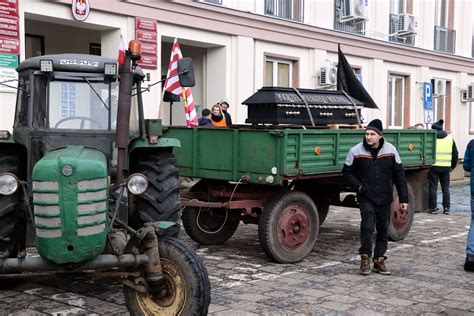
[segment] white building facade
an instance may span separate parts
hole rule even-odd
[[[152,84],[166,74],[173,40],[177,38],[184,56],[194,58],[197,85],[191,90],[198,109],[210,107],[225,96],[231,103],[230,112],[235,123],[244,124],[248,109],[240,103],[261,88],[268,85],[318,89],[333,89],[331,70],[337,62],[338,43],[360,79],[381,109],[364,111],[365,122],[379,117],[387,128],[406,128],[418,122],[425,122],[423,83],[434,81],[433,121],[442,118],[446,121],[445,128],[453,134],[461,153],[474,133],[474,102],[469,101],[468,88],[474,83],[473,36],[473,16],[474,4],[469,0],[259,0],[155,1],[151,0],[107,1],[90,0],[90,13],[84,21],[75,20],[71,11],[71,1],[18,0],[20,33],[20,60],[42,54],[71,53],[89,53],[116,58],[121,34],[127,42],[136,36],[136,17],[156,21],[157,69],[145,69]],[[144,97],[146,117],[162,117],[164,124],[185,125],[183,105],[177,101],[172,105],[161,101],[161,90],[157,84]],[[2,110],[0,129],[12,130],[16,92],[0,90],[0,102]],[[326,70],[327,78],[321,78],[321,67]]]

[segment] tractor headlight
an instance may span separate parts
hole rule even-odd
[[[0,194],[3,195],[10,195],[16,192],[18,188],[18,181],[15,175],[9,173],[5,173],[0,175]]]
[[[143,193],[147,190],[148,186],[148,180],[144,175],[138,173],[134,174],[133,174],[128,178],[127,183],[127,187],[129,192],[135,195],[139,195]]]
[[[104,74],[108,76],[115,76],[117,73],[117,64],[113,63],[105,63],[104,66]]]
[[[40,60],[40,70],[43,72],[52,72],[53,70],[53,61],[51,60]]]

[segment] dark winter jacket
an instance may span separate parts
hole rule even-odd
[[[471,195],[474,195],[474,140],[471,140],[467,146],[464,157],[463,166],[464,170],[471,173],[470,181],[470,185]]]
[[[222,110],[222,112],[223,112],[226,119],[227,126],[228,126],[232,125],[232,121],[231,116],[227,111],[228,110]]]
[[[359,193],[359,201],[362,202],[371,202],[374,206],[379,206],[391,204],[393,199],[393,183],[395,183],[399,197],[400,203],[408,203],[408,194],[407,183],[400,157],[395,147],[381,138],[380,143],[378,148],[372,148],[366,143],[365,139],[350,150],[347,156],[343,169],[343,173],[344,177],[351,187]],[[359,187],[361,187],[361,191],[359,192]]]
[[[210,119],[204,117],[200,117],[202,118],[199,118],[198,122],[198,126],[213,126],[213,125]]]
[[[433,166],[430,169],[436,172],[449,172],[456,167],[458,161],[459,155],[456,145],[455,141],[453,140],[452,152],[451,163],[451,167]],[[447,137],[448,136],[447,132],[442,130],[438,130],[437,133],[437,139],[442,139]]]

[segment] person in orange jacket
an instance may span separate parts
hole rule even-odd
[[[225,117],[223,114],[221,107],[217,104],[212,107],[211,112],[212,112],[211,119],[213,126],[218,127],[226,127],[227,125]]]

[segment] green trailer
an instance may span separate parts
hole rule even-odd
[[[261,247],[268,256],[278,262],[287,263],[300,261],[312,250],[318,234],[319,227],[324,221],[331,205],[357,207],[357,198],[342,177],[341,172],[348,150],[362,140],[364,131],[355,129],[258,128],[247,126],[226,129],[171,127],[164,130],[164,137],[180,139],[181,145],[175,152],[180,176],[202,179],[188,190],[181,191],[181,202],[184,207],[182,219],[186,231],[195,241],[206,245],[223,243],[231,237],[241,222],[258,224],[258,231]],[[392,240],[402,240],[410,231],[415,211],[423,211],[427,170],[434,161],[436,134],[430,130],[385,130],[384,138],[398,148],[407,175],[410,202],[408,211],[400,210],[396,190],[392,207],[392,218],[389,235]]]

